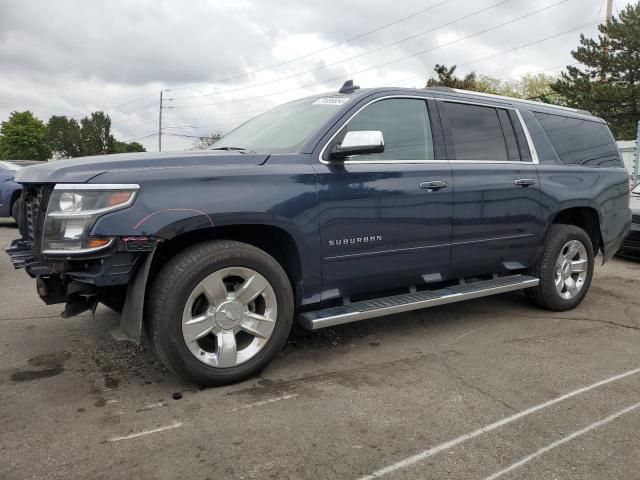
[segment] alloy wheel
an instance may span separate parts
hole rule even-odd
[[[228,368],[244,363],[257,355],[265,346],[273,333],[277,317],[277,303],[274,290],[266,278],[255,270],[244,267],[229,267],[217,271],[209,275],[197,284],[187,299],[182,316],[182,333],[186,345],[194,357],[208,366],[219,368]]]

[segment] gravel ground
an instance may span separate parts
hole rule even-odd
[[[106,308],[68,320],[60,319],[61,306],[46,306],[37,299],[34,282],[21,271],[14,271],[4,253],[0,258],[0,479],[175,478],[224,479],[358,479],[371,474],[390,479],[486,479],[567,479],[640,478],[640,296],[640,262],[617,259],[598,269],[590,293],[579,309],[556,314],[534,308],[518,293],[388,317],[313,333],[294,331],[286,348],[261,376],[233,386],[203,390],[180,381],[161,366],[147,348],[114,341],[107,332],[119,319]],[[14,224],[0,222],[0,245],[18,235]]]

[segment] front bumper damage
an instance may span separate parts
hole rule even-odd
[[[5,249],[15,269],[25,269],[28,275],[36,279],[38,297],[48,305],[65,303],[65,307],[62,316],[68,318],[88,310],[94,311],[98,303],[102,303],[113,309],[122,313],[120,327],[113,333],[116,338],[140,342],[145,289],[147,277],[157,242],[148,238],[127,237],[118,239],[112,249],[89,256],[77,257],[68,255],[63,258],[44,258],[32,248],[30,242],[21,239],[12,241]]]

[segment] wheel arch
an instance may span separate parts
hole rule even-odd
[[[281,227],[267,224],[231,224],[188,231],[175,236],[158,244],[151,264],[147,283],[152,282],[159,270],[166,261],[185,249],[202,242],[214,240],[233,240],[249,244],[261,249],[273,257],[284,269],[295,292],[301,288],[302,278],[302,263],[300,249],[293,236],[288,231]]]
[[[604,244],[602,236],[601,227],[600,216],[597,210],[591,206],[572,206],[560,210],[553,215],[547,226],[554,224],[562,224],[573,225],[580,228],[585,231],[591,240],[595,253],[604,248]]]
[[[118,339],[127,339],[140,344],[147,307],[147,302],[151,284],[167,261],[185,249],[203,242],[214,240],[233,240],[249,244],[261,249],[271,255],[282,266],[290,281],[294,294],[294,301],[298,304],[302,295],[302,263],[300,250],[292,235],[281,227],[261,224],[241,224],[191,230],[180,234],[159,243],[138,269],[128,286],[119,326],[111,332]]]

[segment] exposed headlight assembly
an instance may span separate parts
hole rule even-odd
[[[130,206],[134,201],[140,185],[120,184],[59,184],[54,187],[48,206],[43,230],[42,245],[43,255],[60,255],[90,253],[108,248],[113,242],[113,238],[95,238],[89,237],[89,232],[98,217],[104,214]]]

